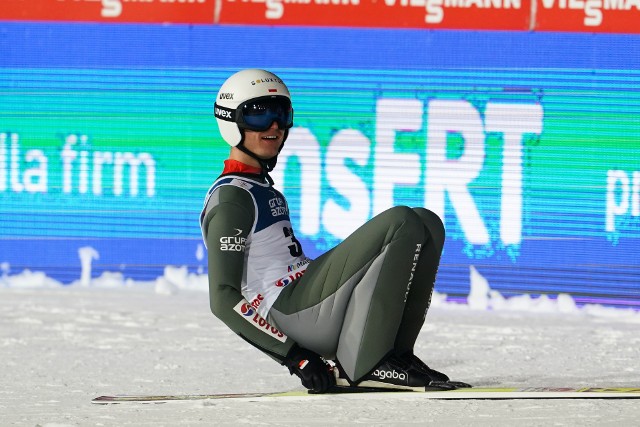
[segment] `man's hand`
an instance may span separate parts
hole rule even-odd
[[[325,393],[330,387],[335,385],[335,377],[331,368],[319,355],[312,351],[295,345],[289,352],[283,363],[289,370],[292,375],[295,374],[301,379],[303,386],[317,393]]]

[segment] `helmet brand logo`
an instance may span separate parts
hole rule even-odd
[[[217,107],[215,109],[215,116],[220,118],[227,119],[231,119],[232,121],[232,115],[230,110],[224,110]]]
[[[233,100],[234,94],[232,93],[220,93],[219,96],[220,99],[231,100]]]
[[[256,85],[256,84],[273,82],[283,84],[282,80],[278,78],[270,77],[266,77],[268,78],[257,79],[251,82],[252,85]]]

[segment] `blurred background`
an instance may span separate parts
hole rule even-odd
[[[205,194],[221,170],[229,148],[219,135],[212,112],[217,89],[230,74],[244,68],[266,68],[283,78],[292,92],[296,120],[273,177],[288,198],[296,235],[312,259],[335,245],[376,213],[397,204],[426,207],[441,215],[448,233],[436,289],[453,301],[466,301],[474,277],[482,277],[495,290],[506,296],[570,294],[578,304],[594,303],[640,309],[640,5],[631,0],[196,0],[3,0],[0,9],[0,278],[36,271],[64,284],[114,271],[133,281],[155,280],[167,266],[180,266],[195,274],[206,274],[206,258],[197,221]]]

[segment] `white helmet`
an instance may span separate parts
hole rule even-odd
[[[238,146],[244,139],[243,129],[248,129],[262,131],[270,127],[275,120],[279,127],[286,130],[284,140],[288,134],[288,130],[293,124],[293,112],[289,90],[282,80],[273,73],[259,69],[246,69],[233,74],[224,82],[219,91],[214,105],[214,114],[222,137],[232,147]],[[261,109],[257,116],[250,112],[253,102],[253,108],[258,104],[277,105],[278,111]]]

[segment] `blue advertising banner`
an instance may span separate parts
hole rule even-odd
[[[640,37],[628,35],[304,28],[233,26],[178,26],[2,23],[0,27],[0,261],[4,275],[27,269],[41,271],[68,284],[80,275],[79,248],[95,249],[94,274],[116,270],[133,279],[155,279],[166,265],[187,265],[191,272],[206,272],[206,260],[197,221],[204,195],[221,170],[229,148],[218,134],[212,112],[216,90],[233,71],[250,67],[266,68],[279,74],[291,88],[296,118],[273,178],[287,196],[298,238],[310,258],[325,252],[376,213],[397,204],[428,207],[444,219],[448,236],[436,289],[456,300],[469,294],[471,265],[504,295],[570,293],[578,303],[594,302],[640,308]]]

